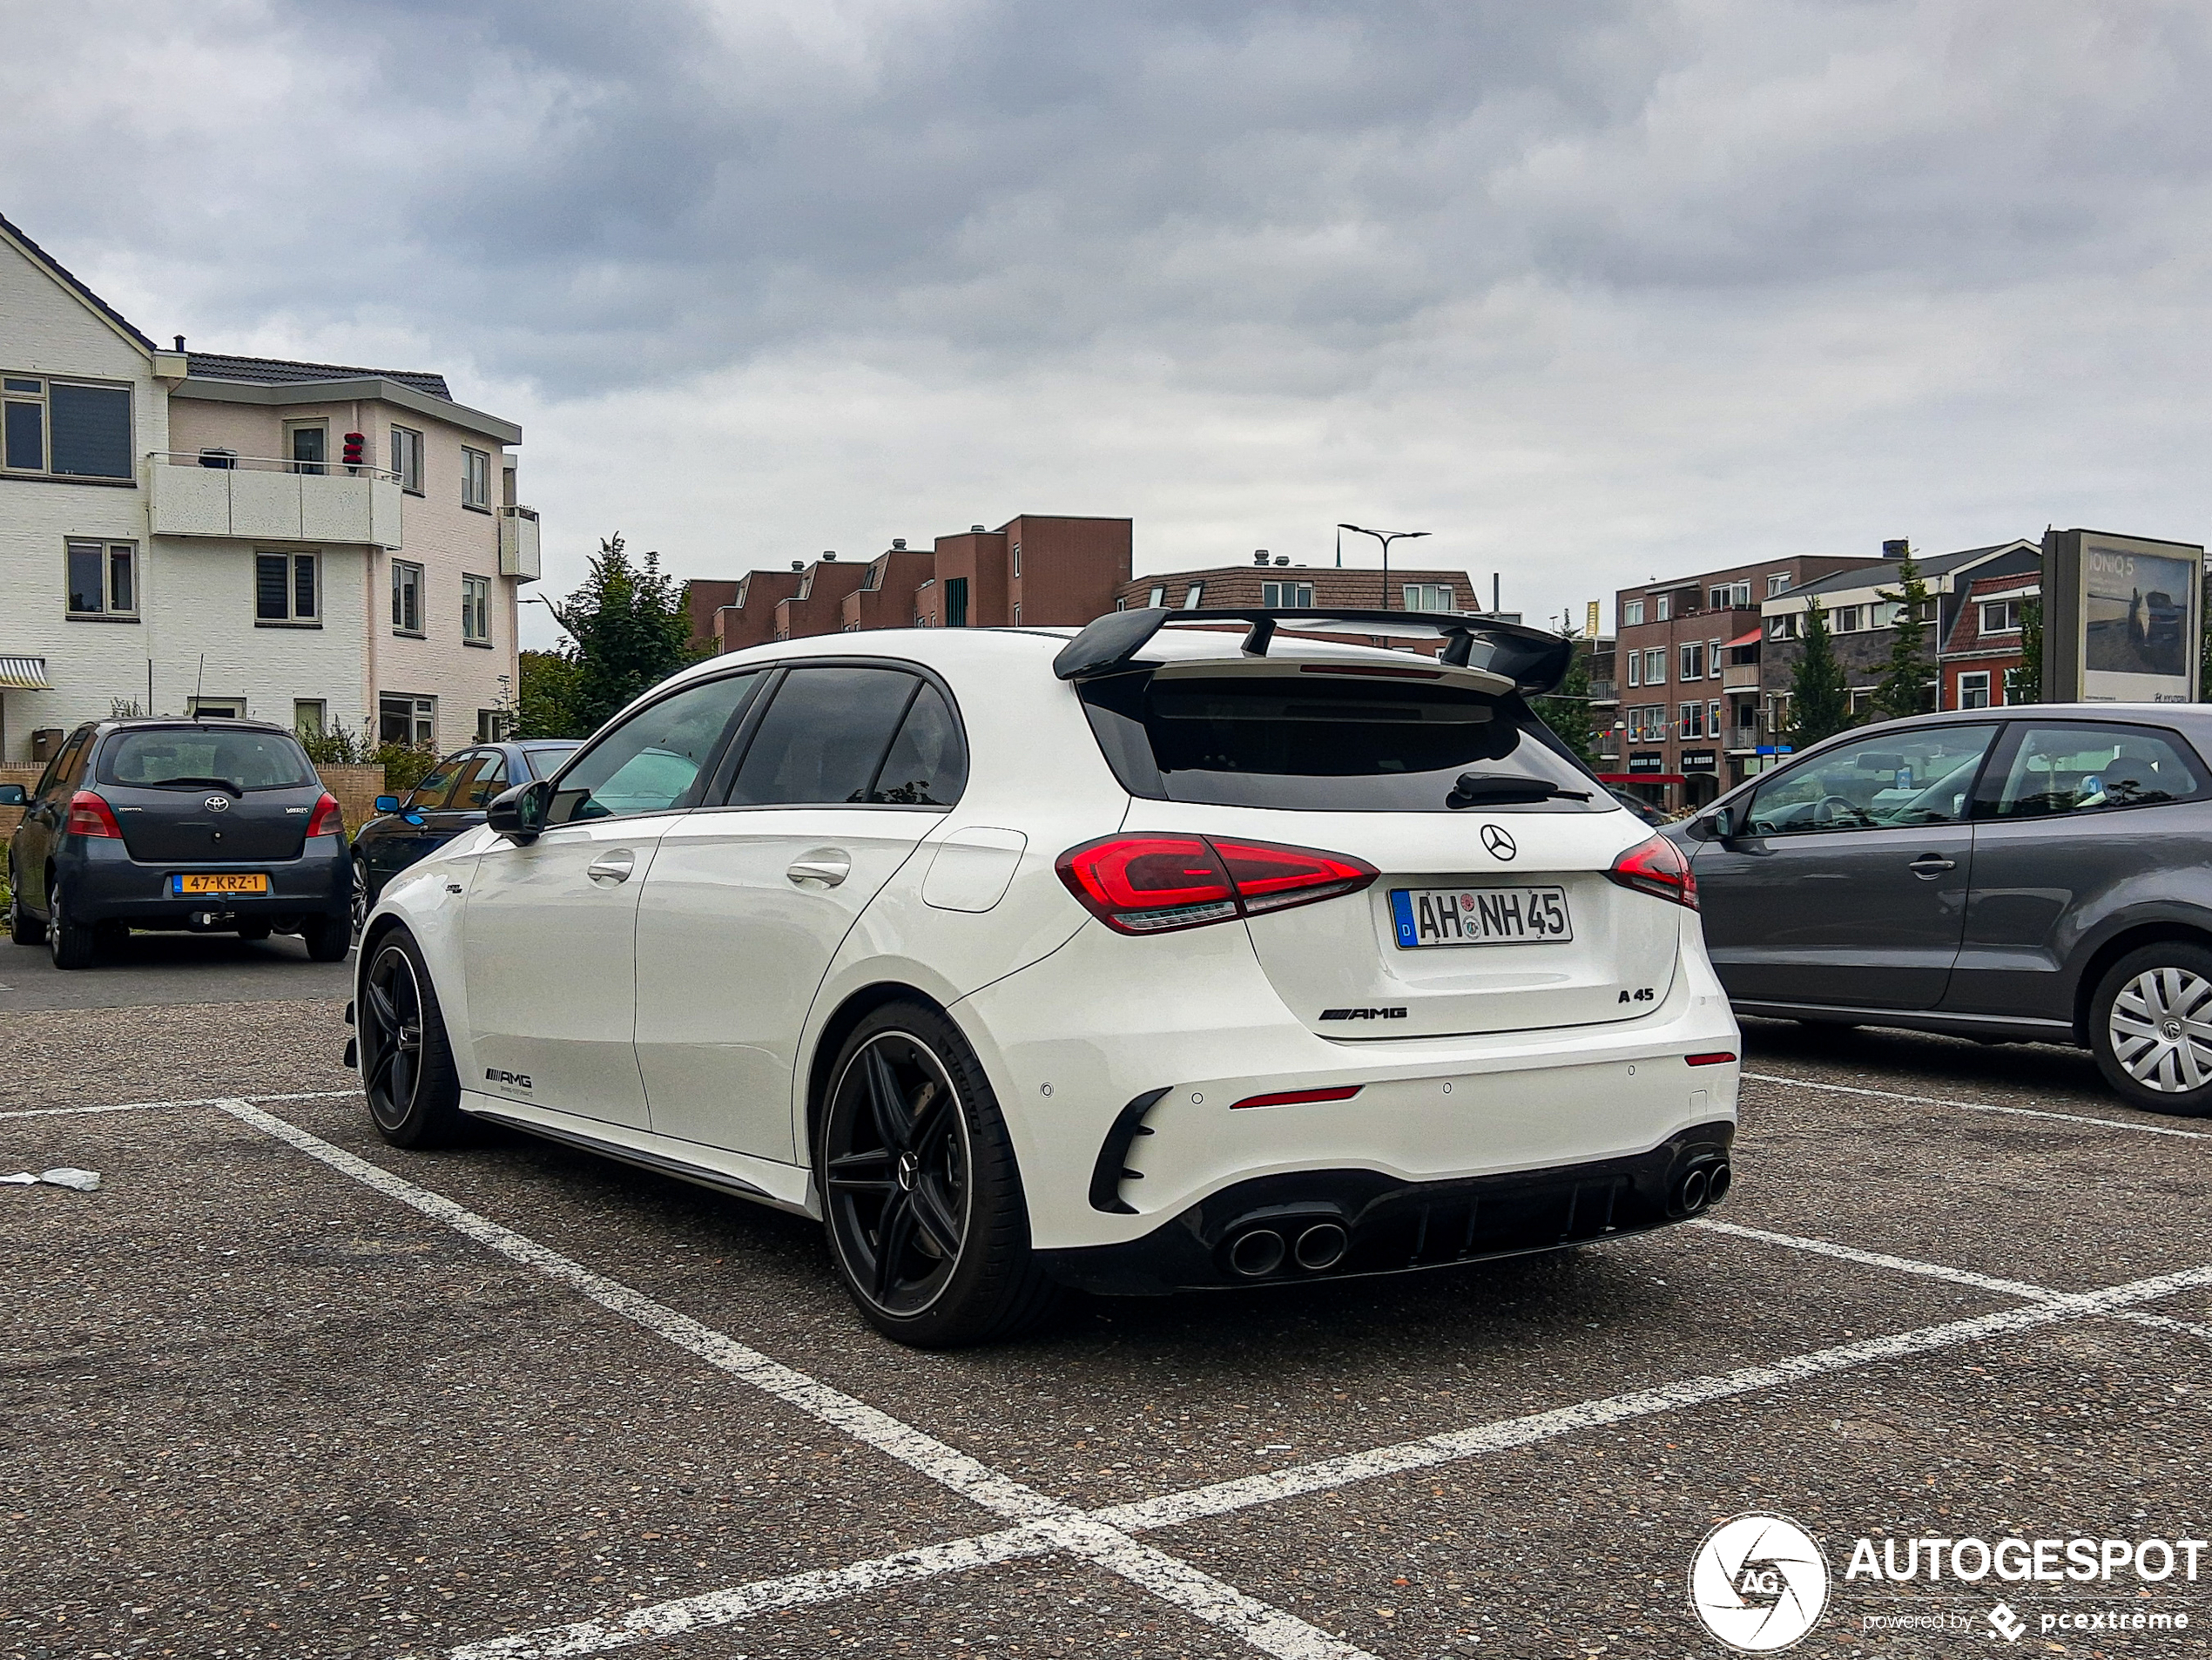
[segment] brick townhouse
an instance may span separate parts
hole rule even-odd
[[[2040,567],[1973,580],[1943,642],[1938,708],[1965,710],[2005,705],[2013,701],[2013,677],[2023,665],[2023,608],[2040,597]]]

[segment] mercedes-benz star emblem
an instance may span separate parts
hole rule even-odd
[[[229,799],[226,796],[216,795],[206,798],[203,804],[205,808],[210,812],[219,813],[227,811],[230,806]]]
[[[1480,839],[1487,851],[1501,861],[1511,861],[1517,854],[1517,845],[1508,832],[1497,825],[1487,825],[1481,827]]]

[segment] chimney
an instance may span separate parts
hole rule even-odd
[[[836,562],[838,556],[834,550],[825,550],[820,557],[824,563]]]
[[[971,527],[970,534],[986,534],[986,526],[981,523],[973,523]]]
[[[179,353],[185,352],[185,336],[179,334],[174,336],[174,350]]]
[[[1256,550],[1254,555],[1254,561],[1256,565],[1264,567],[1269,564],[1270,557],[1268,550]]]
[[[892,541],[891,547],[892,550],[906,550],[907,546],[906,538],[900,537],[894,537]]]
[[[1276,567],[1286,567],[1291,563],[1288,557],[1276,557],[1273,563]]]
[[[800,560],[792,560],[791,563],[791,570],[795,572],[802,572],[805,569],[805,562]]]

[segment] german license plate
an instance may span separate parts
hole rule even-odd
[[[1397,944],[1402,948],[1571,941],[1573,935],[1565,890],[1554,886],[1394,890],[1390,894]]]
[[[172,874],[171,880],[172,895],[243,894],[266,894],[269,890],[269,879],[266,874]]]

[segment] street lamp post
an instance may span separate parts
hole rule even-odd
[[[1432,534],[1425,531],[1407,532],[1384,532],[1343,522],[1337,526],[1339,530],[1349,530],[1377,538],[1381,546],[1382,572],[1381,609],[1389,610],[1388,597],[1388,563],[1390,543],[1395,540],[1421,537]]]

